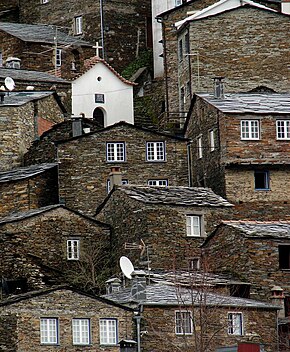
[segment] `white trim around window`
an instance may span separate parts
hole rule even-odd
[[[241,312],[229,312],[228,315],[228,334],[231,335],[239,336],[243,335],[243,316]]]
[[[192,335],[193,331],[192,313],[190,311],[182,310],[178,310],[180,311],[175,311],[175,331],[176,335]]]
[[[62,63],[62,49],[57,48],[56,50],[55,59],[55,63],[56,67],[61,67]]]
[[[150,186],[168,186],[168,180],[166,179],[151,179],[149,180],[148,180],[147,184]]]
[[[276,120],[276,136],[277,140],[290,140],[290,120]]]
[[[80,240],[78,239],[68,239],[67,242],[67,260],[79,260],[80,254]]]
[[[198,136],[197,139],[197,151],[198,159],[201,159],[203,156],[203,151],[202,140],[202,136]]]
[[[73,341],[73,345],[89,345],[91,342],[90,323],[90,319],[85,318],[76,318],[72,319],[72,327]]]
[[[74,34],[77,35],[81,35],[83,31],[82,26],[82,16],[76,16],[74,19]]]
[[[215,149],[215,132],[213,129],[209,131],[209,138],[210,148],[210,152],[213,152]]]
[[[186,233],[188,237],[201,237],[201,216],[199,215],[186,215]]]
[[[58,319],[58,318],[40,318],[40,342],[41,344],[50,345],[57,345],[59,342],[59,336],[58,329],[59,331],[58,324],[59,326]]]
[[[159,141],[157,142],[146,142],[146,160],[148,161],[152,161],[156,162],[165,161],[165,142],[163,141]]]
[[[240,124],[241,132],[241,140],[259,140],[260,138],[260,121],[258,120],[241,120]]]
[[[118,335],[117,326],[118,324],[117,319],[104,318],[106,319],[100,319],[99,323],[100,335],[100,345],[117,345],[118,341]]]
[[[107,162],[124,162],[125,160],[125,143],[123,142],[108,142],[106,146],[106,158]]]

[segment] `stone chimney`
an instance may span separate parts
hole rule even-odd
[[[8,57],[6,60],[5,67],[7,68],[20,69],[21,65],[21,59],[20,59],[16,57]]]
[[[138,301],[145,300],[146,298],[146,273],[142,270],[136,270],[131,274],[132,278],[131,295],[131,296],[134,301]]]
[[[79,117],[73,117],[72,120],[72,133],[73,137],[81,136],[82,134],[82,119]]]
[[[285,297],[283,292],[285,291],[279,286],[273,286],[271,290],[272,294],[271,298],[271,302],[275,305],[281,307],[281,308],[278,313],[278,317],[281,318],[285,318],[285,306],[284,301]]]
[[[112,190],[115,184],[116,185],[122,185],[122,174],[119,166],[113,166],[115,167],[111,167],[111,171],[109,175],[110,185],[110,189]]]
[[[106,281],[106,293],[109,294],[117,292],[119,292],[121,287],[121,280],[118,278],[114,277]]]
[[[290,15],[290,0],[281,0],[281,13],[288,15]]]
[[[224,84],[222,80],[225,78],[223,77],[214,77],[214,97],[217,99],[224,99]]]

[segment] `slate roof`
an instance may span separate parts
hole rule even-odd
[[[279,309],[279,307],[267,303],[254,300],[222,295],[214,293],[208,292],[204,294],[200,291],[177,287],[174,285],[154,284],[152,285],[147,285],[145,289],[146,298],[137,302],[146,306],[178,306],[183,305],[192,306],[192,304],[197,306],[203,302],[208,306],[230,307],[234,307],[264,309]],[[134,301],[131,294],[131,288],[125,288],[118,292],[101,296],[107,299],[120,304],[138,303]]]
[[[0,108],[3,106],[20,106],[32,101],[38,100],[55,94],[54,91],[14,91],[10,92],[5,92],[4,102],[0,104]]]
[[[213,94],[206,94],[202,93],[196,95],[206,101],[213,106],[219,110],[225,113],[237,113],[241,114],[245,113],[260,114],[289,114],[290,110],[290,94],[266,93],[233,93],[225,94],[225,97],[223,99],[219,99],[215,98]]]
[[[236,228],[242,231],[246,237],[261,238],[278,238],[276,239],[282,238],[286,238],[290,239],[290,221],[273,222],[251,221],[223,221],[222,224]]]
[[[8,182],[21,180],[23,179],[30,178],[34,176],[42,173],[58,165],[57,163],[44,163],[42,164],[29,166],[27,167],[23,167],[4,172],[0,172],[0,183],[4,183]]]
[[[29,81],[46,82],[61,83],[65,83],[70,84],[70,82],[63,79],[47,73],[39,71],[25,70],[24,69],[0,68],[0,80],[1,78],[5,79],[6,77],[10,77],[14,79],[14,80]]]
[[[210,188],[194,187],[175,187],[171,186],[167,187],[161,186],[150,186],[128,185],[124,185],[122,186],[117,186],[116,189],[124,193],[128,196],[134,199],[145,203],[152,204],[177,205],[180,206],[203,206],[220,207],[222,206],[229,207],[233,205],[220,196],[214,193]]]
[[[37,25],[18,23],[0,22],[0,30],[5,32],[26,42],[36,42],[41,43],[56,44],[54,39],[57,35],[57,41],[58,45],[90,46],[93,46],[88,42],[72,36],[68,35],[60,30],[56,30],[56,26],[50,25]]]

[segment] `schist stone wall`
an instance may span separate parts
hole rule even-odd
[[[80,242],[80,260],[87,256],[93,246],[98,247],[100,260],[99,267],[103,269],[102,262],[109,255],[110,227],[80,215],[60,206],[53,206],[46,209],[40,209],[38,213],[36,210],[32,213],[25,213],[16,221],[6,220],[3,218],[0,224],[1,250],[3,254],[0,268],[2,276],[8,279],[26,278],[29,290],[36,289],[44,286],[46,278],[41,270],[45,270],[45,268],[50,268],[54,275],[67,278],[70,272],[77,272],[80,270],[78,260],[67,260],[67,239],[78,239]],[[39,260],[42,265],[37,267]]]
[[[174,186],[180,185],[183,186],[188,186],[187,153],[186,139],[169,136],[165,134],[160,134],[153,131],[137,128],[132,125],[127,124],[121,123],[105,129],[101,131],[62,143],[58,143],[59,178],[60,190],[60,197],[69,208],[76,209],[90,215],[94,214],[97,207],[106,197],[108,193],[108,182],[112,167],[121,167],[122,179],[128,181],[129,184],[137,184],[146,185],[149,179],[167,179],[169,185]],[[154,142],[162,141],[165,143],[166,155],[165,161],[155,162],[146,161],[146,141]],[[106,159],[106,146],[108,142],[113,143],[120,142],[125,144],[125,161],[121,162],[108,162]]]
[[[232,226],[223,225],[218,228],[214,236],[209,239],[207,243],[203,246],[203,252],[207,261],[210,270],[219,273],[226,272],[235,275],[241,279],[251,283],[250,295],[252,299],[257,299],[269,301],[272,295],[271,289],[275,286],[283,287],[285,296],[290,296],[289,286],[290,270],[283,270],[279,268],[279,245],[290,245],[289,237],[273,238],[269,238],[254,236],[250,237]]]
[[[9,181],[0,183],[0,212],[2,217],[14,212],[26,211],[58,203],[58,193],[57,172],[57,168],[56,166],[45,171],[38,175],[32,177],[21,179],[16,179]]]
[[[27,151],[33,142],[38,136],[37,118],[42,118],[51,122],[52,123],[56,123],[63,120],[63,113],[52,95],[40,100],[27,103],[21,106],[2,106],[0,114],[0,128],[1,146],[0,144],[1,161],[0,170],[3,171],[10,170],[17,167],[22,166],[23,160],[23,156]]]
[[[110,224],[114,229],[114,250],[117,258],[122,255],[128,255],[138,267],[139,260],[143,261],[150,260],[150,266],[154,269],[189,269],[193,259],[200,257],[200,246],[208,234],[219,224],[220,220],[228,216],[232,208],[212,207],[184,206],[160,204],[147,203],[135,200],[117,189],[111,196],[102,210],[95,216],[100,220]],[[186,233],[186,215],[196,215],[201,216],[201,237],[188,237]],[[131,250],[124,247],[125,242],[140,244],[142,239],[148,248],[148,259],[146,250],[140,258],[140,250]]]
[[[213,78],[219,76],[225,77],[226,91],[232,92],[247,91],[261,85],[269,87],[279,92],[284,92],[289,90],[288,70],[289,58],[287,51],[289,40],[278,28],[290,28],[288,16],[247,6],[203,19],[190,22],[187,27],[180,30],[167,44],[172,45],[166,49],[169,54],[167,70],[170,79],[169,90],[169,111],[177,111],[181,87],[186,87],[188,80],[193,92],[199,91],[211,92],[213,88]],[[189,31],[190,51],[193,55],[189,57],[185,56],[183,61],[178,58],[178,40],[184,38],[186,31]],[[250,20],[251,26],[247,26]],[[196,53],[198,53],[198,65]],[[199,68],[199,77],[197,71]]]
[[[107,352],[107,351],[118,352],[120,349],[119,345],[109,346],[104,345],[100,346],[100,342],[99,319],[117,319],[117,339],[118,341],[128,338],[132,339],[134,323],[132,319],[133,312],[129,309],[119,307],[102,300],[92,298],[83,294],[79,294],[73,291],[64,289],[58,290],[25,298],[17,303],[6,305],[0,307],[0,329],[1,333],[0,342],[0,350],[10,352],[52,350],[55,349],[64,350],[70,352],[76,352],[84,349],[89,352],[100,350]],[[40,343],[40,318],[57,318],[59,326],[58,333],[59,339],[59,343],[55,346],[44,345]],[[72,319],[76,318],[90,319],[90,330],[91,342],[88,346],[82,347],[78,345],[73,345],[72,338]]]
[[[105,58],[113,67],[119,71],[125,68],[129,63],[135,59],[139,52],[147,48],[152,41],[151,36],[151,4],[150,0],[143,1],[137,0],[121,1],[111,0],[109,1],[103,1],[103,20],[105,51]],[[76,40],[80,37],[93,43],[97,40],[101,46],[101,14],[99,1],[89,0],[82,3],[71,0],[50,0],[46,3],[42,4],[33,0],[22,0],[20,8],[20,17],[22,22],[31,23],[44,23],[62,26],[72,34],[75,33],[74,22],[75,16],[82,16],[83,28],[82,35],[76,36]]]
[[[149,351],[156,350],[164,352],[170,350],[176,352],[182,350],[188,352],[200,347],[199,342],[207,346],[206,352],[215,352],[219,346],[236,346],[238,342],[249,342],[247,335],[256,334],[255,343],[261,343],[265,344],[265,351],[270,352],[277,352],[276,331],[275,321],[276,319],[276,311],[263,309],[247,309],[239,307],[231,307],[225,308],[214,306],[210,308],[203,306],[194,311],[197,321],[201,311],[211,319],[204,320],[202,326],[197,324],[197,331],[191,335],[176,335],[174,328],[176,311],[191,311],[193,307],[182,306],[176,307],[165,307],[167,308],[145,306],[143,315],[145,322],[145,328],[149,333],[142,338],[142,345],[145,351]],[[244,328],[245,336],[232,336],[228,335],[228,323],[227,318],[229,312],[240,312],[243,311]],[[150,337],[154,331],[154,339]],[[259,323],[263,320],[263,324]]]

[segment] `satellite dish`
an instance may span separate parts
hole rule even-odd
[[[134,267],[132,263],[129,258],[125,257],[127,256],[122,256],[119,261],[122,272],[128,279],[132,279],[132,277],[131,275],[134,270]]]
[[[15,88],[15,84],[14,80],[10,77],[6,77],[4,83],[6,87],[9,91],[11,91]]]

